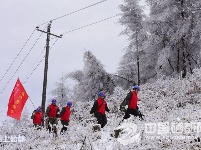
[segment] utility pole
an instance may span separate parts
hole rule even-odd
[[[138,85],[140,85],[140,71],[139,67],[140,69],[139,62],[139,54],[138,41],[138,32],[136,29],[136,42],[137,56],[137,69],[138,75],[137,73],[138,79]]]
[[[42,100],[42,104],[41,104],[43,115],[43,120],[44,118],[45,110],[46,96],[47,80],[48,65],[49,49],[50,35],[54,36],[58,38],[62,38],[62,35],[58,36],[54,34],[50,33],[51,23],[53,22],[49,21],[51,22],[49,23],[47,28],[47,32],[44,31],[39,29],[39,27],[37,27],[35,28],[39,31],[47,34],[46,45],[46,51],[45,60],[44,75],[43,85]],[[44,127],[44,123],[43,121],[43,125]]]

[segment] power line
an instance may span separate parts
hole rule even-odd
[[[31,102],[34,108],[35,110],[36,108],[33,102],[29,96],[29,99]]]
[[[62,35],[70,33],[75,31],[78,30],[91,26],[95,24],[97,24],[104,21],[111,19],[119,15],[114,15],[114,16],[106,18],[102,20],[100,20],[96,22],[83,26],[69,31],[63,33]]]
[[[0,93],[1,95],[3,93],[5,89],[13,78],[14,76],[20,68],[22,64],[23,64],[27,57],[29,55],[33,48],[35,46],[39,39],[42,35],[42,32],[35,42],[27,54],[18,67],[10,79],[4,87],[2,91]]]
[[[7,103],[0,112],[1,114],[4,110],[8,105]]]
[[[80,9],[67,14],[56,18],[51,20],[52,21],[54,21],[62,18],[70,15],[78,12],[86,9],[92,7],[108,0],[103,0],[101,1],[100,1],[91,5],[85,7]],[[50,21],[43,23],[37,26],[40,26],[48,23]]]
[[[32,72],[26,79],[23,83],[24,85],[26,82],[33,73],[37,68],[45,57],[45,55],[42,60],[41,58],[41,60]],[[0,112],[1,114],[8,105],[7,103]],[[29,100],[30,100],[34,108],[36,108],[33,102],[30,97],[29,95]],[[53,44],[51,48],[50,47],[50,51],[54,45],[55,45],[58,40],[58,38]]]
[[[80,29],[82,29],[86,27],[88,27],[92,25],[97,24],[104,21],[114,18],[115,17],[119,15],[114,15],[114,16],[106,18],[96,22],[83,26],[72,30],[68,31],[64,33],[63,34],[63,35],[68,33],[76,31]],[[25,84],[26,82],[34,72],[43,60],[45,57],[45,55],[39,62],[37,65],[29,75],[24,82]],[[56,43],[58,40],[57,38],[56,41],[55,41],[50,49],[52,49],[52,48]]]
[[[34,30],[29,37],[21,49],[12,62],[4,74],[0,80],[0,82],[1,82],[8,72],[18,57],[21,53],[24,48],[34,33],[36,29],[34,29]]]
[[[14,59],[9,67],[4,74],[0,80],[1,82],[6,75],[14,63],[21,53],[24,48],[27,44],[29,40],[30,40],[34,33],[36,29],[35,28],[23,46],[19,52]],[[42,32],[40,36],[39,36],[34,44],[26,56],[18,67],[17,69],[13,75],[7,83],[3,89],[0,93],[1,95],[5,89],[8,85],[14,76],[21,66],[25,60],[26,58],[29,54],[38,41],[42,34]],[[4,109],[8,106],[8,104],[3,107],[3,108],[0,112],[1,113],[2,113]],[[32,101],[31,102],[34,107],[35,107]]]
[[[103,19],[87,25],[71,30],[63,33],[63,35],[69,33],[85,28],[91,26],[95,24],[97,24],[104,21],[111,19],[119,15],[114,15],[114,16]],[[41,32],[41,34],[36,41],[26,56],[23,60],[22,62],[16,70],[15,72],[9,81],[3,89],[1,93],[0,94],[2,94],[5,89],[12,79],[23,63],[33,48],[38,41],[42,34]],[[45,55],[43,58],[29,75],[26,79],[24,83],[26,83],[26,82],[37,68],[45,57]],[[54,43],[50,49],[55,45],[58,40],[58,38]],[[5,108],[4,108],[1,112],[5,109]],[[4,106],[6,107],[8,105]],[[33,102],[32,103],[33,105]]]
[[[63,34],[63,35],[68,33],[73,32],[77,30],[82,29],[86,27],[88,27],[95,24],[108,20],[113,18],[119,15],[114,15],[116,16],[109,17],[99,21],[86,25],[72,30],[68,31],[64,33]],[[39,61],[37,65],[33,70],[28,76],[23,83],[25,84],[26,82],[38,67],[45,57],[44,55],[43,58]],[[50,49],[52,49],[52,48],[56,43],[58,40],[57,38],[56,41],[55,41]]]
[[[42,32],[40,36],[39,36],[34,44],[23,60],[14,73],[3,89],[0,93],[1,95],[5,89],[8,85],[14,76],[20,68],[22,64],[23,64],[27,57],[30,53],[31,51],[38,41],[42,34]],[[52,21],[54,21],[70,15],[86,9],[92,7],[108,0],[103,0],[88,6],[75,11],[62,16],[56,18],[51,20]],[[9,67],[4,74],[0,80],[1,82],[2,80],[8,72],[20,54],[30,39],[34,33],[36,29],[34,29],[34,30],[28,39],[23,46],[20,51],[15,58]],[[62,34],[65,34],[76,31],[77,30],[85,28],[98,23],[108,20],[117,16],[117,15],[110,17],[93,23],[77,28],[70,31],[68,31]],[[45,57],[43,57],[43,58],[34,69],[26,79],[24,83],[26,83],[26,82],[33,73],[37,68]],[[39,25],[40,26],[45,24],[49,22],[49,21]],[[58,40],[58,38],[53,45],[51,46],[54,46]],[[6,105],[0,113],[8,106]],[[33,106],[34,106],[33,102],[31,101]]]
[[[39,62],[35,68],[33,70],[28,76],[24,82],[22,83],[25,84],[26,82],[34,72],[43,60],[45,57],[44,55],[43,57]],[[54,45],[55,45],[58,40],[57,38],[50,49],[51,50]]]
[[[46,46],[45,45],[43,49],[36,60],[29,71],[26,76],[27,76],[27,80],[30,73],[31,74],[32,71],[35,65],[35,63],[36,65],[39,60],[41,56],[45,50]],[[43,57],[44,57],[44,56],[43,55]],[[25,83],[25,82],[24,81],[24,83]]]
[[[71,30],[64,33],[63,34],[63,35],[69,33],[76,31],[80,29],[82,29],[88,27],[92,25],[97,24],[104,21],[111,19],[119,15],[114,15],[114,16],[103,19],[98,21],[84,26]],[[44,55],[43,58],[39,61],[37,65],[33,70],[27,77],[23,83],[25,84],[30,77],[38,67],[41,63],[45,57]],[[52,49],[52,48],[56,43],[58,40],[57,38],[50,49]]]

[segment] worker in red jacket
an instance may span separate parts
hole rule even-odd
[[[60,113],[60,119],[63,126],[63,127],[60,132],[60,134],[63,134],[67,129],[68,124],[69,126],[70,116],[71,112],[70,109],[72,105],[72,102],[70,101],[68,101],[66,107],[63,107]]]
[[[35,110],[34,111],[32,114],[31,119],[33,119],[33,123],[35,127],[39,126],[39,128],[42,124],[42,118],[43,114],[41,110],[41,107],[40,106]],[[38,127],[37,129],[39,129]]]
[[[138,109],[137,102],[138,104],[138,97],[137,95],[140,90],[140,87],[137,85],[136,84],[133,88],[133,90],[128,93],[125,99],[126,103],[128,106],[127,111],[126,109],[125,114],[123,118],[126,119],[128,119],[130,116],[130,114],[135,116],[139,116],[142,120],[143,119],[142,116],[143,116]]]
[[[52,103],[47,107],[45,117],[46,115],[46,129],[50,130],[48,131],[51,132],[55,127],[56,129],[56,125],[58,124],[58,118],[57,120],[60,110],[59,108],[56,104],[56,99],[52,99]],[[54,128],[52,128],[53,126]]]
[[[92,108],[91,109],[90,114],[93,114],[93,112],[98,121],[98,125],[99,124],[101,125],[101,129],[102,128],[107,124],[106,111],[108,112],[110,111],[107,106],[107,104],[105,100],[105,94],[103,91],[99,92],[99,96],[97,100],[94,103]]]

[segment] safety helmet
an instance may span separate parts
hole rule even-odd
[[[140,87],[137,85],[136,84],[133,88],[133,90],[136,89],[139,91],[140,91]]]
[[[56,99],[52,99],[52,104],[56,104]]]
[[[40,112],[41,110],[41,106],[39,106],[36,110],[36,112]]]
[[[99,92],[99,97],[105,97],[105,95],[104,91],[100,91],[102,92]]]
[[[67,106],[71,107],[72,106],[72,102],[70,101],[68,101],[67,104]]]

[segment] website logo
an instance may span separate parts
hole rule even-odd
[[[126,145],[134,143],[139,144],[141,140],[141,133],[139,132],[137,132],[137,125],[133,123],[123,123],[123,124],[115,129],[115,130],[119,130],[121,131],[119,135],[117,140],[123,145]]]

